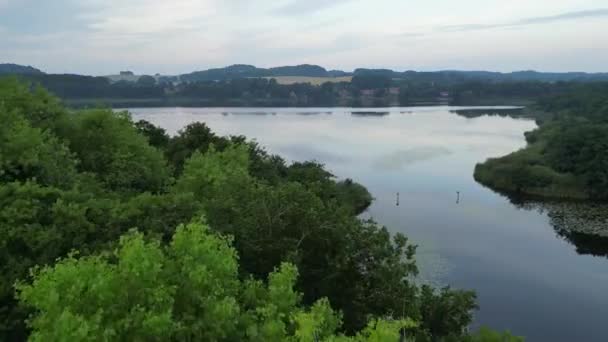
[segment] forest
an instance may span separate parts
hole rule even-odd
[[[416,248],[403,234],[390,234],[385,226],[358,217],[374,200],[365,187],[349,179],[339,180],[315,161],[290,163],[243,136],[220,137],[202,123],[190,124],[173,137],[146,121],[133,122],[128,112],[114,112],[108,109],[69,110],[60,100],[41,87],[10,78],[0,79],[0,222],[0,340],[64,341],[68,340],[283,341],[441,341],[519,341],[523,338],[485,328],[469,333],[477,305],[473,291],[426,286],[417,279]]]
[[[174,106],[191,107],[332,107],[336,106],[355,107],[377,107],[449,104],[454,105],[530,105],[546,96],[567,94],[586,84],[607,84],[608,75],[600,74],[582,74],[572,73],[560,74],[524,72],[506,74],[485,72],[444,71],[440,72],[395,72],[390,70],[358,69],[351,73],[328,71],[318,66],[307,65],[262,69],[246,65],[238,65],[175,76],[157,76],[143,75],[133,82],[123,80],[114,82],[108,78],[68,74],[47,74],[35,69],[5,65],[5,73],[16,73],[27,82],[39,83],[72,107],[97,107],[101,105],[118,108]],[[327,82],[317,85],[308,83],[280,84],[277,77],[301,75],[327,78]],[[352,81],[332,81],[331,77],[352,75]]]
[[[528,147],[503,157],[489,160],[476,166],[475,177],[481,183],[500,190],[516,193],[566,199],[608,200],[608,85],[602,83],[577,85],[570,93],[557,96],[546,96],[538,100],[535,106],[538,111],[551,113],[550,118],[543,114],[543,120],[539,120],[539,128],[525,134]]]

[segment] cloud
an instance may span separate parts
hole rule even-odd
[[[287,15],[300,15],[309,14],[322,11],[326,9],[340,5],[354,0],[292,0],[286,4],[275,9],[274,12],[278,14]]]
[[[414,38],[424,36],[427,34],[423,32],[405,32],[396,35],[397,38]]]
[[[546,9],[577,5],[577,0],[544,0],[545,6],[521,0],[515,1],[509,13],[497,13],[502,19],[476,23],[480,0],[465,0],[459,8],[438,7],[430,1],[414,5],[402,0],[381,0],[377,2],[349,0],[181,0],[170,2],[166,0],[0,0],[0,34],[1,58],[20,63],[35,65],[50,72],[73,72],[103,74],[125,68],[148,73],[160,72],[176,73],[240,63],[268,66],[307,63],[348,70],[358,67],[388,67],[396,69],[436,69],[481,68],[505,70],[539,68],[599,70],[606,69],[602,59],[608,51],[601,32],[608,30],[608,20],[595,20],[592,25],[578,25],[594,18],[606,17],[608,9],[598,9],[544,16]],[[485,48],[496,38],[485,35],[490,29],[502,27],[508,28],[529,25],[533,34],[523,36],[518,32],[505,29],[495,32],[501,36],[501,47]],[[575,30],[551,30],[567,20],[574,22]],[[528,42],[535,53],[522,53],[512,48]],[[447,32],[476,31],[477,34],[461,34],[457,40]],[[485,0],[488,8],[500,5],[500,0]],[[545,56],[554,56],[557,48],[561,55],[549,60]],[[514,18],[510,13],[532,13]],[[588,0],[603,6],[602,0]],[[365,20],[355,20],[365,15]]]
[[[552,23],[561,21],[590,18],[608,17],[608,8],[600,8],[602,9],[597,9],[581,11],[568,12],[557,15],[537,17],[533,17],[521,19],[510,22],[490,24],[473,24],[451,25],[438,27],[436,31],[443,32],[473,31],[500,28],[506,28],[531,25]]]
[[[537,17],[520,20],[519,24],[530,24],[547,23],[551,22],[567,20],[583,18],[603,17],[608,16],[608,8],[603,8],[601,9],[597,9],[581,11],[571,12],[565,13],[558,15],[541,17]]]
[[[201,27],[207,18],[213,15],[214,11],[213,1],[201,1],[187,0],[172,2],[153,0],[138,0],[126,2],[113,0],[103,2],[93,1],[89,2],[90,8],[79,16],[87,21],[89,29],[105,32],[132,34],[153,34],[184,30],[191,30]]]

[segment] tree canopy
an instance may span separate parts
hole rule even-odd
[[[475,174],[476,178],[483,183],[502,190],[552,197],[603,200],[608,200],[608,87],[603,84],[579,85],[576,90],[564,96],[550,96],[539,100],[536,106],[538,110],[548,111],[552,113],[552,119],[542,122],[539,128],[526,134],[528,147],[504,157],[490,160],[477,166]]]
[[[243,137],[219,137],[202,123],[191,124],[172,138],[148,122],[134,123],[128,113],[101,109],[74,111],[64,108],[58,100],[39,88],[30,88],[10,79],[0,79],[0,98],[24,100],[5,101],[0,108],[0,214],[0,340],[200,340],[266,340],[311,341],[311,337],[326,341],[382,341],[396,338],[408,327],[408,336],[419,341],[464,340],[474,337],[466,332],[476,308],[475,295],[469,291],[433,288],[416,284],[415,247],[401,234],[391,235],[385,227],[357,217],[373,200],[367,189],[351,180],[339,181],[320,164],[312,162],[288,163]],[[18,297],[13,286],[18,283]]]
[[[32,341],[99,340],[137,341],[141,340],[256,341],[375,341],[385,338],[397,341],[401,330],[415,327],[416,323],[407,319],[395,321],[371,321],[366,329],[353,338],[336,333],[341,324],[341,315],[332,310],[327,299],[321,298],[308,308],[301,307],[301,294],[295,291],[294,287],[298,272],[294,265],[283,263],[269,274],[266,282],[252,279],[240,280],[238,276],[238,258],[228,239],[212,233],[206,224],[195,223],[178,227],[170,243],[164,247],[158,240],[146,242],[142,233],[132,232],[122,237],[116,250],[110,254],[78,258],[73,254],[54,265],[33,271],[34,280],[31,285],[22,284],[18,286],[20,299],[37,310],[32,320]]]

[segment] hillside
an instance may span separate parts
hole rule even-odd
[[[8,63],[0,63],[0,75],[5,74],[45,74],[40,70],[30,66],[25,66],[16,64]]]
[[[239,64],[221,68],[217,68],[194,72],[187,74],[180,75],[181,80],[190,82],[197,81],[218,81],[239,78],[244,78],[282,76],[294,76],[317,77],[330,77],[330,74],[322,67],[315,65],[309,65],[283,66],[266,69],[244,64]]]
[[[223,81],[246,78],[302,77],[327,79],[332,82],[331,78],[343,78],[357,76],[379,76],[412,82],[428,82],[455,83],[471,81],[492,82],[585,82],[608,81],[608,73],[564,72],[542,72],[530,70],[507,72],[448,70],[430,71],[397,71],[389,69],[378,69],[358,68],[351,72],[340,70],[327,70],[320,65],[305,64],[290,66],[282,66],[267,68],[261,68],[246,64],[237,64],[224,67],[201,70],[174,76],[161,76],[156,74],[155,79],[167,81],[180,82]],[[45,73],[35,67],[6,63],[0,65],[0,74],[15,74],[40,75]],[[112,82],[124,81],[131,82],[136,82],[141,75],[132,74],[126,75],[117,74],[105,76]]]

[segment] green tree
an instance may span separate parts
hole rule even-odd
[[[136,83],[138,86],[145,87],[152,87],[156,85],[156,80],[153,76],[147,75],[143,75],[139,77]]]
[[[144,136],[138,133],[127,112],[115,113],[110,110],[87,110],[72,115],[63,130],[62,135],[69,143],[70,150],[74,152],[80,161],[79,166],[80,171],[94,173],[103,184],[110,190],[121,192],[142,192],[147,191],[156,192],[161,191],[169,181],[170,172],[161,152],[150,145]]]
[[[325,201],[320,195],[333,184],[331,175],[315,164],[295,166],[288,176],[292,181],[282,181],[275,185],[260,182],[248,175],[248,152],[244,145],[233,145],[220,152],[211,147],[207,153],[196,152],[186,163],[182,176],[176,181],[175,193],[193,192],[202,205],[210,223],[216,230],[234,237],[244,273],[262,279],[285,259],[295,264],[302,273],[297,287],[304,293],[304,303],[311,304],[320,298],[327,297],[335,307],[344,312],[344,326],[347,331],[354,332],[366,326],[368,315],[405,315],[416,319],[428,316],[429,324],[423,327],[430,336],[445,336],[447,331],[461,334],[472,318],[471,313],[474,308],[474,294],[467,292],[446,290],[443,295],[432,292],[422,292],[409,279],[418,273],[414,260],[415,248],[403,235],[391,236],[386,229],[371,221],[362,221],[355,217],[351,207],[328,197]],[[450,315],[446,314],[446,322],[431,321],[432,317],[424,314],[422,306],[426,300],[433,301],[435,307],[445,308]],[[452,298],[459,298],[459,306],[452,303]]]
[[[222,151],[217,151],[214,145],[210,145],[208,151],[204,154],[199,151],[195,152],[186,162],[182,176],[177,181],[175,187],[175,191],[180,192],[192,192],[198,198],[203,201],[205,197],[210,198],[218,195],[218,192],[222,192],[229,191],[228,187],[236,182],[242,183],[250,179],[249,172],[249,156],[247,147],[243,145],[231,145]]]
[[[46,93],[11,82],[2,91],[18,100],[0,106],[0,138],[0,340],[24,340],[28,333],[23,324],[28,313],[33,313],[33,339],[184,339],[309,341],[312,336],[320,341],[381,340],[398,336],[400,328],[409,327],[411,334],[431,339],[467,337],[463,330],[470,322],[475,298],[470,292],[449,290],[437,291],[415,285],[411,278],[416,277],[415,248],[403,235],[393,235],[373,221],[362,221],[356,216],[372,199],[365,188],[349,180],[340,182],[316,162],[296,163],[288,167],[284,160],[243,137],[218,137],[203,124],[191,124],[168,142],[163,130],[144,122],[134,124],[128,114],[104,110],[68,111]],[[232,236],[240,261],[225,239],[195,224],[174,232],[178,224],[199,219],[204,212],[215,232]],[[258,96],[275,90],[258,87],[278,87],[265,80],[246,80],[229,85]],[[21,287],[24,306],[17,305],[12,285],[22,278]],[[164,157],[168,156],[178,172],[174,183]],[[385,317],[409,317],[421,323],[414,325],[409,321],[384,321]],[[295,93],[308,94],[310,85],[293,85]],[[28,268],[39,266],[32,283],[26,277]],[[120,246],[119,238],[133,227],[142,233],[125,235]],[[65,85],[80,82],[72,77],[64,77]],[[352,338],[334,334],[336,330],[352,334]],[[107,80],[88,80],[103,87]],[[124,91],[141,88],[130,84]],[[115,253],[97,253],[115,248]],[[334,313],[328,302],[342,313]],[[80,253],[66,257],[74,249]]]
[[[149,122],[144,120],[140,120],[135,123],[135,127],[137,128],[140,133],[147,137],[150,145],[157,148],[162,150],[166,149],[169,143],[170,139],[165,130],[161,128],[156,126]]]
[[[103,224],[115,202],[100,199],[76,192],[68,192],[54,188],[42,186],[32,182],[0,184],[0,316],[2,323],[0,327],[0,339],[13,340],[22,340],[26,333],[22,326],[26,313],[15,304],[12,285],[17,280],[25,277],[29,268],[38,265],[52,264],[57,258],[66,255],[72,248],[77,248],[84,253],[94,250],[119,236],[112,233],[108,226]]]
[[[354,339],[335,334],[340,325],[340,316],[332,311],[327,300],[319,300],[309,310],[300,305],[300,294],[293,289],[297,276],[297,269],[289,264],[283,264],[269,275],[267,284],[252,280],[239,281],[237,256],[228,239],[211,233],[205,224],[192,224],[178,228],[169,246],[164,247],[157,241],[146,242],[142,234],[133,232],[121,238],[120,245],[113,253],[80,258],[73,254],[52,267],[34,269],[32,275],[34,279],[32,285],[22,284],[18,285],[19,297],[24,303],[37,309],[30,323],[33,330],[31,341],[98,340],[131,341],[135,340],[276,341],[381,341],[398,338],[400,329],[416,326],[412,321],[374,321]]]
[[[205,153],[211,144],[215,144],[216,148],[221,150],[228,142],[224,139],[217,136],[203,123],[196,122],[188,125],[184,129],[180,130],[176,136],[172,138],[167,149],[167,156],[169,160],[174,167],[177,173],[181,173],[184,164],[187,159],[191,157],[194,152],[199,151]]]
[[[9,110],[0,106],[0,145],[0,181],[6,182],[17,181],[36,180],[41,184],[62,187],[67,187],[73,182],[76,175],[76,161],[66,146],[62,143],[48,131],[44,131],[39,128],[32,127],[29,121],[17,110]]]
[[[31,125],[37,128],[55,130],[57,123],[68,113],[57,98],[53,96],[43,88],[37,85],[33,85],[29,82],[21,81],[14,77],[5,77],[0,79],[0,106],[10,112],[15,111],[24,116]]]
[[[127,229],[132,228],[141,228],[143,232],[147,235],[158,237],[167,242],[171,239],[176,227],[183,222],[188,222],[193,218],[202,216],[202,209],[201,202],[197,200],[191,192],[180,192],[176,193],[155,194],[147,193],[138,194],[124,201],[112,208],[110,226],[118,227],[122,233]]]

